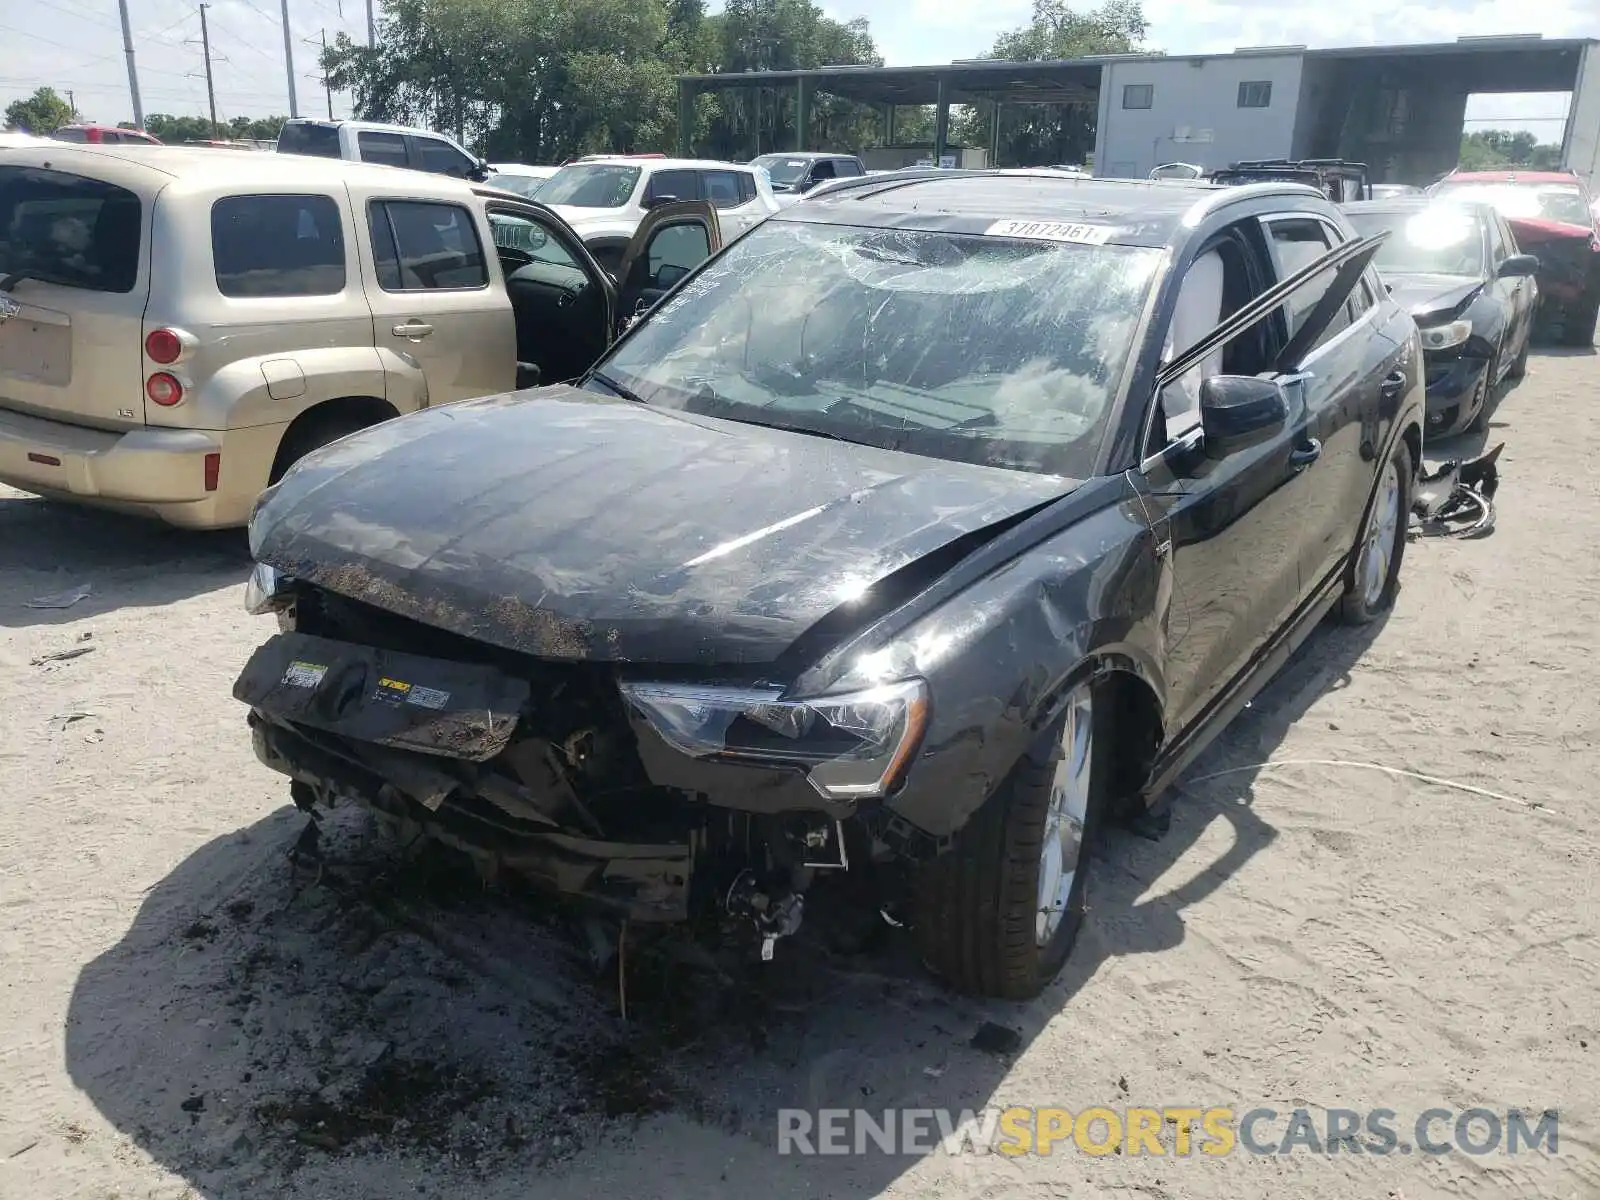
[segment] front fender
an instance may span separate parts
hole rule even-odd
[[[1057,716],[1061,700],[1076,682],[1107,667],[1137,674],[1160,700],[1164,696],[1162,590],[1155,540],[1134,494],[1119,479],[1095,482],[1120,489],[1124,497],[1060,529],[947,599],[873,650],[860,653],[840,684],[857,687],[891,675],[917,674],[930,684],[930,728],[904,786],[885,806],[896,819],[937,841],[958,831],[999,784],[1037,736]]]

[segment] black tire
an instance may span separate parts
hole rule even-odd
[[[1586,294],[1563,310],[1561,344],[1570,347],[1585,348],[1594,344],[1597,322],[1600,322],[1600,293]]]
[[[1373,595],[1367,592],[1365,573],[1370,567],[1362,565],[1368,538],[1385,496],[1385,480],[1381,478],[1367,507],[1346,569],[1345,591],[1339,605],[1340,621],[1351,626],[1368,624],[1392,606],[1398,588],[1401,567],[1407,543],[1407,533],[1414,480],[1410,450],[1401,438],[1385,470],[1396,473],[1396,516],[1382,587]]]
[[[1499,374],[1499,350],[1497,349],[1484,371],[1480,385],[1481,397],[1471,418],[1464,429],[1467,433],[1479,433],[1485,431],[1488,427],[1490,419],[1497,405],[1499,389],[1495,382]]]
[[[279,447],[268,483],[276,484],[291,466],[311,452],[343,437],[370,426],[372,421],[356,414],[335,412],[314,416],[293,426]]]
[[[1084,684],[1090,702],[1088,796],[1071,886],[1057,926],[1042,947],[1039,943],[1039,888],[1046,821],[1057,763],[1064,756],[1062,741],[1070,713],[1055,721],[983,804],[944,855],[920,869],[916,888],[914,928],[922,955],[929,969],[958,991],[997,999],[1026,1000],[1038,995],[1060,971],[1075,944],[1083,919],[1086,882],[1092,855],[1105,816],[1113,766],[1109,699]]]
[[[1532,337],[1531,327],[1524,334],[1520,351],[1508,369],[1507,378],[1513,380],[1520,380],[1526,377]]]

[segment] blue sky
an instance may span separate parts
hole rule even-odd
[[[1220,52],[1244,45],[1299,43],[1318,46],[1449,40],[1462,35],[1542,32],[1546,37],[1600,36],[1600,4],[1593,0],[1548,0],[1520,24],[1509,4],[1460,0],[1365,0],[1288,4],[1278,0],[1145,0],[1152,45],[1171,53]],[[115,0],[13,0],[0,6],[0,36],[10,48],[0,60],[0,107],[46,83],[74,93],[79,109],[89,119],[114,122],[132,117]],[[986,52],[997,34],[1027,21],[1032,0],[822,0],[829,14],[842,18],[865,16],[888,63],[905,65],[943,62]],[[218,115],[269,115],[288,111],[279,0],[216,0],[207,13],[216,57]],[[206,110],[197,8],[187,0],[129,0],[145,111],[202,115]],[[300,111],[319,116],[327,109],[316,71],[316,40],[324,29],[330,39],[339,30],[364,39],[365,0],[289,0]],[[1560,138],[1564,96],[1476,96],[1468,111],[1469,127],[1522,127],[1552,142]],[[334,95],[335,115],[349,116],[349,97]]]

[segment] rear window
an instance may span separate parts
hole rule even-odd
[[[32,167],[0,166],[0,277],[19,273],[27,278],[100,292],[125,293],[132,291],[137,280],[141,243],[141,202],[133,192],[105,182],[67,172]]]
[[[49,135],[54,140],[78,143],[86,143],[88,139],[88,134],[86,130],[74,128],[62,128]]]
[[[338,128],[326,125],[285,123],[280,132],[276,144],[276,152],[333,158],[341,157]]]
[[[539,201],[552,205],[602,209],[622,207],[627,204],[633,193],[641,173],[640,167],[608,164],[564,166],[540,190]]]
[[[483,249],[470,212],[459,205],[409,201],[372,202],[369,209],[376,270],[380,286],[387,291],[439,290],[487,287],[488,277]]]
[[[1435,195],[1459,202],[1480,202],[1489,204],[1509,219],[1540,219],[1586,227],[1592,225],[1593,217],[1577,184],[1515,182],[1493,183],[1445,181],[1435,189]]]
[[[212,240],[217,286],[223,296],[242,298],[331,295],[343,291],[346,279],[345,256],[338,206],[330,197],[318,195],[244,195],[221,198],[212,207]]]

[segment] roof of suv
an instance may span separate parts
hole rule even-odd
[[[602,165],[623,165],[636,166],[651,171],[677,169],[733,168],[747,171],[751,170],[750,165],[714,160],[671,158],[646,158],[623,155],[599,155],[586,157],[569,165],[579,166]]]
[[[1264,196],[1280,196],[1329,202],[1319,190],[1303,184],[1273,182],[1226,187],[1190,180],[1111,180],[1044,170],[961,171],[926,169],[916,174],[896,173],[835,181],[804,204],[792,206],[770,219],[982,233],[975,225],[1011,221],[1115,227],[1115,233],[1106,239],[1117,244],[1158,247],[1178,241],[1185,221],[1207,208]]]
[[[34,164],[106,176],[110,182],[123,182],[154,173],[185,180],[224,180],[244,190],[254,187],[276,188],[289,185],[329,187],[346,182],[364,182],[374,186],[393,185],[399,174],[404,173],[406,189],[470,197],[473,187],[463,180],[404,168],[321,157],[259,153],[219,155],[214,147],[123,144],[87,144],[44,142],[8,152],[8,164],[38,161]]]
[[[1514,169],[1470,172],[1454,172],[1441,179],[1439,183],[1458,182],[1508,183],[1520,182],[1542,184],[1581,183],[1580,177],[1573,172],[1557,171],[1534,171]]]

